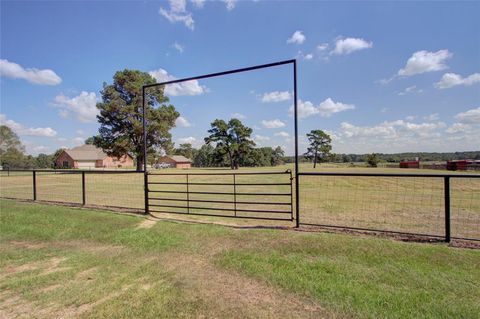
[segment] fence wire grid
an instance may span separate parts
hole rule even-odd
[[[446,232],[445,193],[444,177],[440,176],[418,177],[413,175],[400,177],[327,175],[300,175],[300,224],[379,231],[395,232],[409,234],[444,237]],[[480,178],[460,178],[450,177],[450,228],[452,238],[480,240]]]

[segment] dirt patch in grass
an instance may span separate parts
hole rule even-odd
[[[154,226],[157,222],[156,220],[150,219],[146,219],[137,225],[136,229],[148,229]]]
[[[190,298],[200,298],[206,301],[212,307],[210,315],[214,317],[271,318],[312,318],[335,317],[334,315],[313,302],[294,295],[283,293],[259,281],[234,273],[217,268],[210,262],[211,258],[207,258],[197,255],[173,254],[162,259],[170,272],[174,274],[174,278]]]
[[[18,265],[19,266],[7,266],[4,270],[3,274],[0,277],[1,278],[7,277],[7,276],[28,271],[39,270],[43,270],[39,275],[46,275],[54,272],[66,270],[71,269],[68,267],[60,267],[58,266],[68,258],[62,258],[54,257],[44,261],[40,261]]]

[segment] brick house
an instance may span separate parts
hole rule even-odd
[[[192,161],[189,159],[183,156],[179,155],[174,155],[170,156],[164,156],[159,159],[158,160],[158,164],[166,164],[172,167],[185,169],[186,168],[191,168]]]
[[[77,168],[81,169],[98,168],[109,168],[132,167],[134,166],[133,158],[129,155],[125,155],[119,158],[109,156],[100,149],[92,145],[83,145],[78,147],[63,150],[55,160],[55,168]]]

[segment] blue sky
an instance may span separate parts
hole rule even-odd
[[[179,78],[293,58],[298,60],[298,74],[300,151],[305,150],[305,133],[313,129],[324,129],[332,135],[334,152],[344,153],[480,150],[480,116],[480,2],[404,2],[224,1],[177,1],[123,1],[1,1],[0,121],[15,129],[30,154],[49,153],[60,147],[74,147],[98,131],[95,103],[104,82],[111,83],[114,72],[127,68],[149,72],[159,80]],[[253,139],[261,146],[281,146],[291,155],[293,150],[292,70],[289,66],[168,87],[166,91],[182,116],[173,132],[175,143],[190,142],[196,146],[200,146],[212,119],[239,117],[254,130]]]

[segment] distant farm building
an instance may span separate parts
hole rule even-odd
[[[399,165],[400,168],[420,168],[420,161],[416,160],[418,161],[401,161]]]
[[[453,170],[451,171],[461,170],[480,170],[480,160],[474,160],[467,159],[463,160],[453,160],[447,161],[447,165],[446,166],[447,170]]]
[[[184,169],[187,168],[191,168],[192,161],[189,159],[183,156],[179,155],[174,155],[170,156],[164,156],[159,159],[158,162],[161,166],[165,165],[166,166],[176,168],[180,168]]]
[[[119,158],[110,156],[105,153],[99,148],[92,145],[83,145],[75,148],[63,150],[55,160],[55,168],[77,168],[81,169],[102,168],[109,168],[132,167],[134,166],[133,158],[129,155],[125,155]]]

